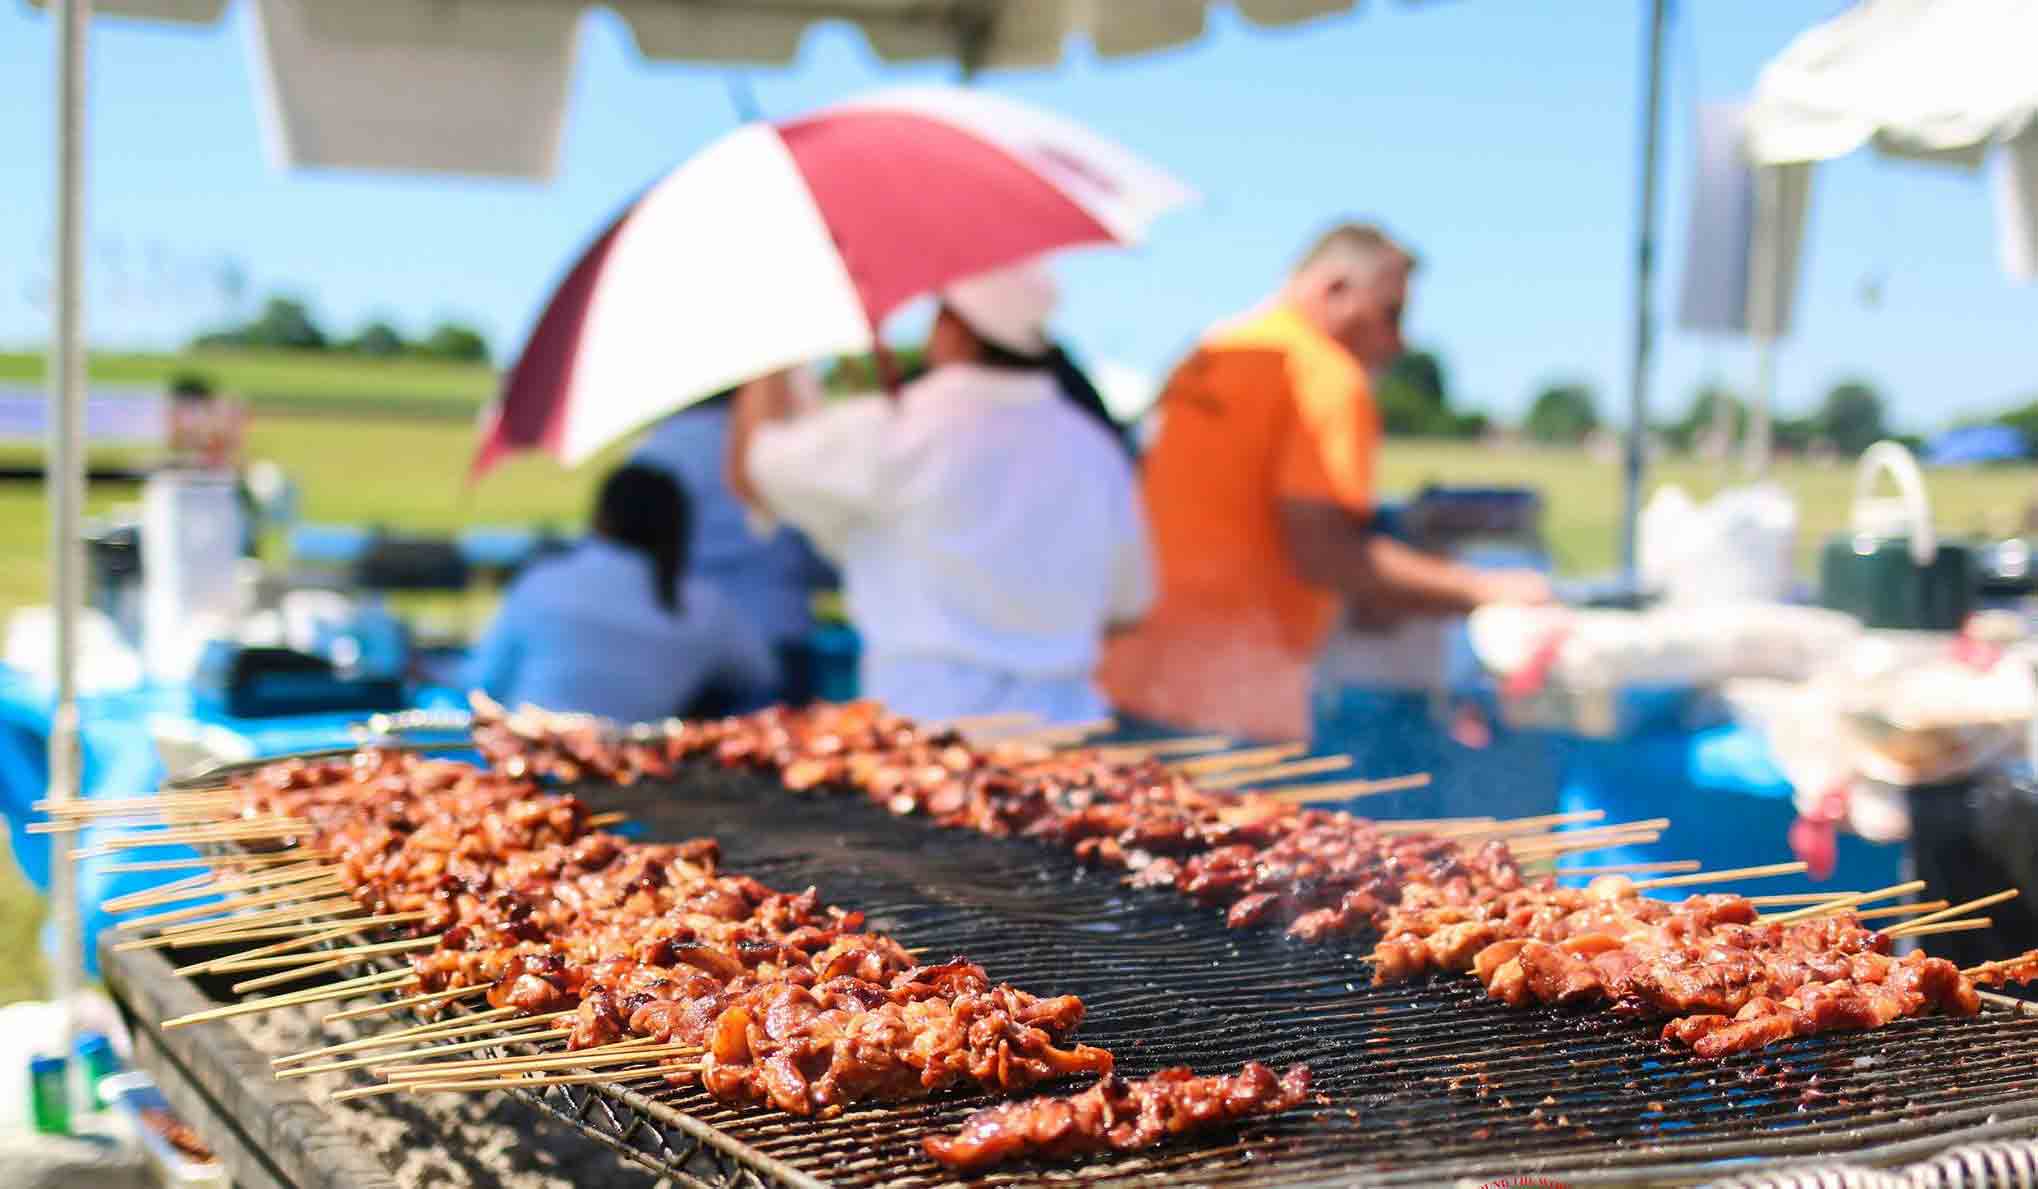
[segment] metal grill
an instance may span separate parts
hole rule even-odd
[[[1218,1072],[1255,1058],[1276,1066],[1306,1060],[1330,1102],[1135,1157],[1094,1157],[1077,1167],[1012,1166],[979,1179],[989,1185],[1054,1181],[1098,1186],[1190,1181],[1200,1185],[1444,1184],[1537,1174],[1572,1184],[1710,1180],[1791,1158],[1843,1156],[1859,1165],[1917,1160],[1964,1140],[2038,1136],[2038,1015],[1994,1009],[1975,1019],[1916,1018],[1870,1033],[1803,1038],[1714,1063],[1664,1051],[1652,1026],[1594,1014],[1504,1008],[1463,977],[1376,989],[1362,957],[1370,937],[1342,947],[1298,945],[1269,930],[1228,931],[1215,913],[1166,894],[1127,891],[1112,871],[1083,868],[1058,851],[892,818],[852,797],[794,797],[763,777],[698,770],[671,781],[587,790],[605,808],[627,809],[652,838],[716,835],[730,867],[786,889],[818,884],[828,901],[868,912],[871,925],[939,958],[966,953],[1000,979],[1042,994],[1078,993],[1090,1007],[1081,1038],[1112,1050],[1130,1076],[1177,1064]],[[830,1120],[724,1106],[697,1090],[633,1091],[598,1085],[518,1094],[683,1184],[927,1187],[955,1179],[920,1153],[924,1136],[952,1128],[990,1099],[970,1096],[855,1109]]]

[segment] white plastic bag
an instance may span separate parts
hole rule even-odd
[[[1638,564],[1642,585],[1674,604],[1772,602],[1786,599],[1793,585],[1798,516],[1794,499],[1777,484],[1766,483],[1727,489],[1702,504],[1674,484],[1660,488],[1644,507],[1639,525]]]

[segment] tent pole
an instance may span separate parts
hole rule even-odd
[[[1648,45],[1644,70],[1645,97],[1642,134],[1632,350],[1629,378],[1628,422],[1625,455],[1621,555],[1626,576],[1632,580],[1636,574],[1637,534],[1647,438],[1648,385],[1653,344],[1653,290],[1663,56],[1669,0],[1649,0]]]
[[[1772,415],[1774,404],[1776,369],[1776,339],[1765,333],[1756,336],[1755,341],[1757,367],[1756,389],[1750,408],[1743,465],[1750,477],[1761,478],[1766,476],[1771,461],[1773,440]]]
[[[81,762],[76,680],[78,621],[83,595],[81,520],[85,486],[81,439],[85,385],[83,338],[83,243],[86,44],[92,0],[56,0],[56,248],[53,340],[47,372],[51,412],[45,484],[50,510],[49,558],[53,577],[51,596],[54,612],[54,701],[49,739],[49,798],[57,802],[79,794]],[[51,846],[51,912],[58,949],[53,992],[63,1011],[62,1053],[72,1071],[73,1101],[83,1080],[71,1056],[75,994],[82,983],[82,950],[75,869],[67,836],[57,835]]]

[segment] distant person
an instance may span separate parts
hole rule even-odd
[[[809,641],[813,626],[811,608],[814,591],[833,584],[833,576],[803,536],[791,526],[779,525],[760,532],[750,524],[746,507],[728,486],[724,461],[736,389],[730,389],[664,418],[645,438],[630,461],[668,472],[690,496],[694,516],[688,575],[709,586],[752,621],[772,650],[779,672],[770,700],[801,704],[813,697],[813,667]]]
[[[692,511],[683,488],[666,472],[632,463],[611,473],[600,488],[590,536],[568,552],[530,566],[510,587],[492,624],[477,644],[470,662],[469,682],[511,708],[526,701],[553,710],[589,713],[627,722],[654,721],[687,711],[705,696],[716,695],[739,708],[767,701],[777,669],[758,631],[707,583],[686,577]]]
[[[1346,223],[1325,234],[1306,252],[1279,294],[1262,308],[1212,330],[1171,376],[1159,401],[1159,432],[1143,461],[1143,489],[1159,567],[1159,599],[1146,622],[1112,643],[1100,676],[1120,712],[1158,724],[1269,739],[1301,738],[1308,733],[1312,667],[1344,603],[1369,631],[1387,632],[1404,623],[1457,614],[1491,601],[1547,601],[1550,587],[1541,575],[1524,571],[1482,572],[1426,554],[1374,530],[1375,476],[1382,427],[1369,382],[1403,351],[1400,325],[1415,257],[1374,226]]]
[[[1091,678],[1103,633],[1142,614],[1151,598],[1151,565],[1129,462],[1108,434],[1064,397],[1052,369],[1046,326],[1058,298],[1053,280],[1037,267],[1021,265],[960,282],[944,292],[927,347],[928,371],[897,394],[841,400],[802,414],[783,375],[748,386],[739,398],[730,456],[732,487],[803,530],[842,571],[848,614],[862,638],[861,691],[902,713],[932,718],[1023,710],[1057,723],[1096,718],[1105,706]]]

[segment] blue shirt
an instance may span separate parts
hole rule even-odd
[[[773,656],[755,628],[707,583],[683,578],[680,609],[675,613],[653,599],[653,564],[643,553],[591,537],[563,556],[536,564],[509,587],[495,621],[477,644],[469,663],[468,681],[510,707],[529,702],[554,711],[583,712],[627,722],[655,721],[679,713],[709,687],[727,691],[739,703],[766,699],[779,678]]]
[[[659,468],[681,480],[691,498],[694,517],[690,575],[716,588],[732,605],[742,608],[769,642],[776,645],[805,639],[811,628],[810,593],[825,580],[826,568],[798,532],[782,525],[767,535],[756,534],[747,523],[744,506],[725,485],[724,454],[730,411],[727,401],[687,409],[660,422],[640,445],[631,462]]]

